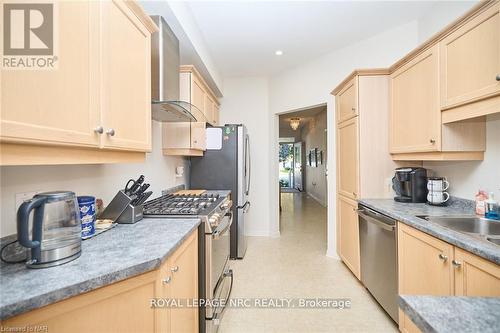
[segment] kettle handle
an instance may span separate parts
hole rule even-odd
[[[42,234],[42,223],[44,212],[43,206],[46,202],[47,198],[45,197],[37,197],[22,203],[18,210],[17,215],[17,235],[19,243],[23,246],[29,248],[36,248],[40,246]],[[30,239],[29,234],[29,227],[28,225],[30,212],[35,209],[33,221],[33,240]]]

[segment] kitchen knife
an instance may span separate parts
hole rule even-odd
[[[136,194],[140,199],[140,197],[150,186],[150,184],[146,183],[142,185],[134,194]]]
[[[141,197],[137,199],[135,203],[132,204],[135,206],[142,204],[152,195],[153,191],[149,191],[144,193],[143,193]]]
[[[140,176],[131,187],[129,191],[130,194],[134,194],[140,187],[144,181],[145,178],[144,175],[140,175]]]

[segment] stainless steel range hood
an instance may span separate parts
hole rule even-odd
[[[201,121],[194,116],[203,114],[196,106],[184,101],[179,101],[179,70],[180,64],[179,45],[179,41],[166,22],[161,16],[155,15],[150,17],[156,23],[159,28],[159,32],[153,33],[151,41],[151,77],[152,119],[165,122],[180,122]]]

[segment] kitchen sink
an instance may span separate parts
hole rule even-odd
[[[477,217],[478,216],[448,216],[444,217],[440,216],[417,216],[419,217],[451,229],[461,232],[481,235],[484,236],[496,236],[500,235],[500,221]]]
[[[485,238],[490,242],[494,244],[499,245],[500,245],[500,239],[491,238],[487,237],[489,238]]]

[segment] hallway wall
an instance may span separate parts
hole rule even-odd
[[[308,124],[304,126],[301,132],[301,141],[305,143],[305,149],[304,153],[306,157],[311,149],[318,148],[318,150],[323,151],[323,163],[314,168],[306,164],[305,171],[305,184],[304,188],[308,195],[309,195],[325,207],[327,206],[327,182],[326,175],[327,149],[326,128],[327,130],[327,114],[325,110],[314,117]]]

